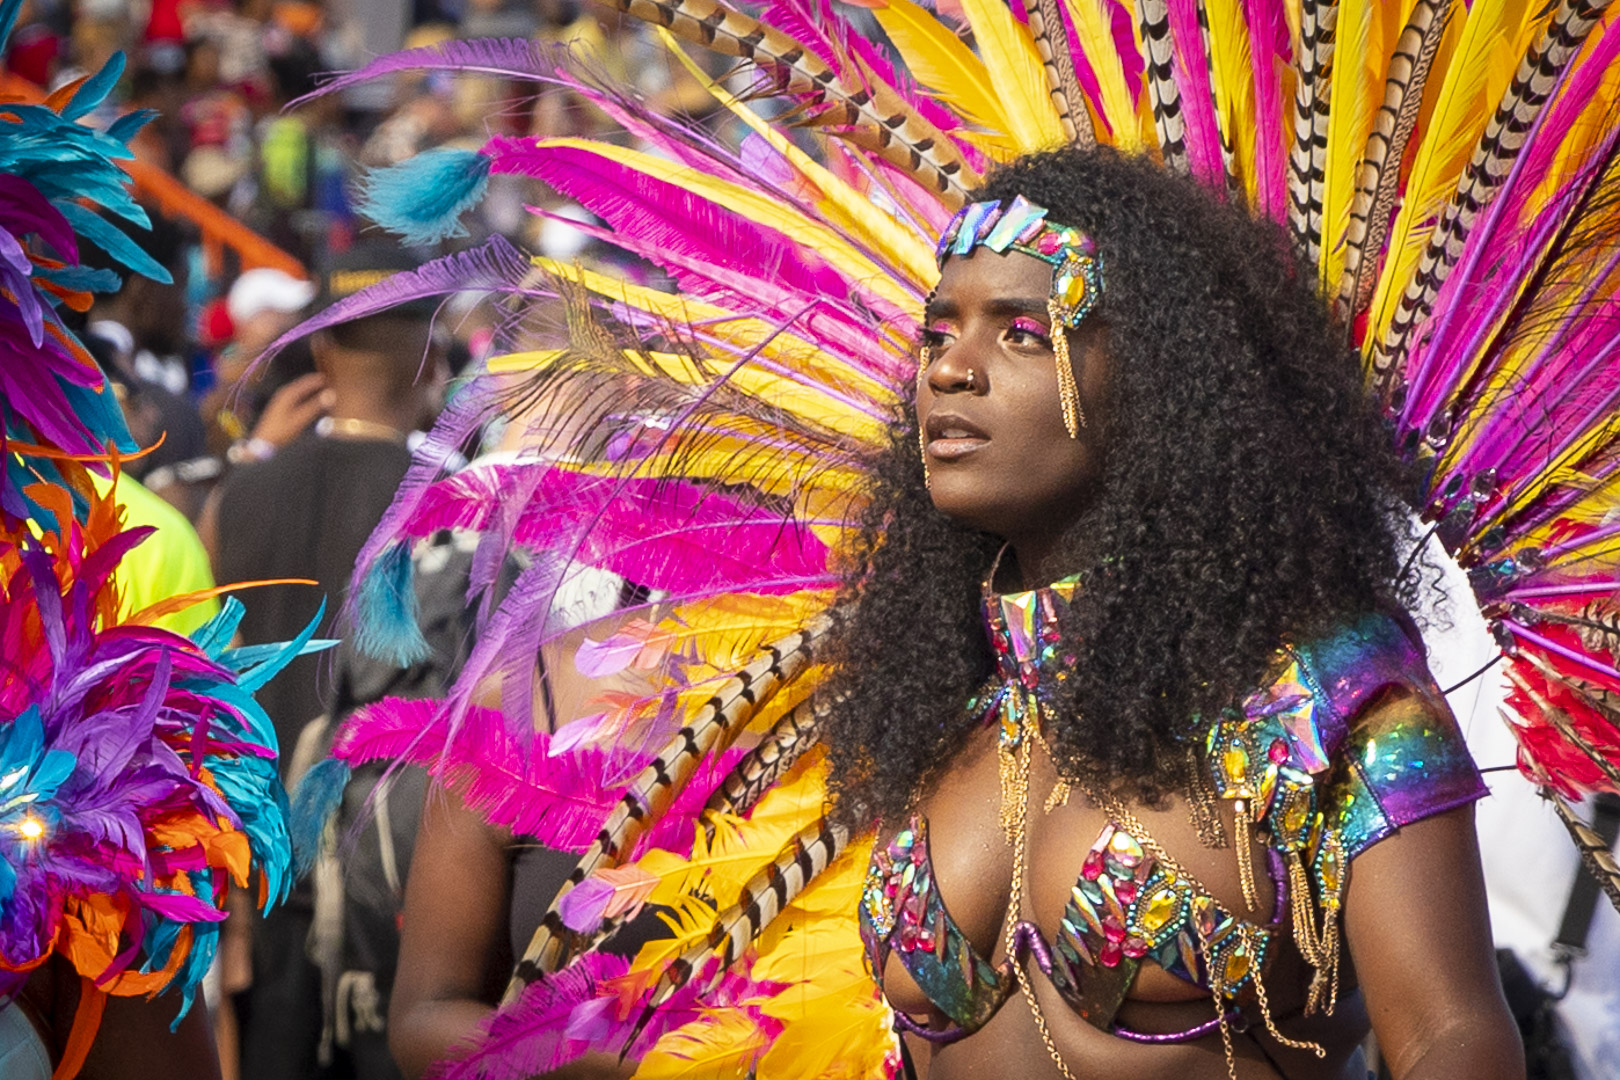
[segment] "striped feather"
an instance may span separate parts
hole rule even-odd
[[[1309,266],[1318,264],[1322,240],[1322,218],[1338,3],[1327,0],[1301,0],[1299,74],[1295,92],[1294,137],[1290,155],[1289,222],[1296,248]]]
[[[697,976],[717,979],[741,958],[750,943],[835,860],[848,842],[848,830],[818,819],[795,834],[773,859],[747,881],[735,903],[717,915],[707,935],[666,966],[643,1010],[646,1018]]]
[[[705,807],[706,813],[745,816],[759,799],[814,743],[825,707],[813,699],[797,706],[782,717],[768,735],[740,761],[715,790]]]
[[[1577,817],[1572,809],[1562,796],[1550,793],[1550,798],[1561,821],[1566,827],[1580,854],[1584,868],[1596,878],[1611,902],[1620,910],[1620,867],[1608,842]]]
[[[1089,148],[1095,146],[1097,141],[1089,116],[1085,114],[1084,101],[1068,40],[1068,34],[1058,0],[1036,0],[1033,6],[1026,7],[1030,35],[1046,75],[1049,95],[1066,140],[1071,143]]]
[[[1351,224],[1351,209],[1369,140],[1387,90],[1386,72],[1412,5],[1412,0],[1339,0],[1335,63],[1324,175],[1321,247],[1317,268],[1318,288],[1327,297],[1335,295],[1346,259],[1346,236]]]
[[[1398,41],[1388,69],[1383,101],[1375,119],[1362,160],[1345,240],[1344,270],[1338,295],[1339,315],[1346,321],[1368,304],[1401,175],[1400,166],[1421,110],[1425,86],[1453,10],[1453,0],[1418,0]]]
[[[758,65],[783,79],[783,89],[829,107],[815,118],[818,125],[839,124],[857,126],[868,132],[883,158],[949,202],[960,203],[978,179],[948,136],[906,104],[892,88],[858,85],[795,40],[765,24],[714,0],[611,0],[620,11],[670,30],[675,36]]]
[[[1152,103],[1154,123],[1163,162],[1172,171],[1187,173],[1190,168],[1186,139],[1186,125],[1182,113],[1179,87],[1176,79],[1173,37],[1166,0],[1138,0],[1139,30],[1145,56],[1147,89]]]
[[[1564,70],[1607,7],[1608,0],[1596,5],[1583,0],[1561,0],[1551,20],[1522,57],[1512,79],[1473,150],[1470,159],[1428,240],[1377,344],[1373,366],[1375,373],[1399,366],[1409,349],[1412,330],[1430,313],[1432,302],[1463,250],[1474,225],[1509,172],[1525,138]]]
[[[831,622],[823,619],[793,636],[765,647],[760,657],[728,679],[674,736],[667,747],[636,779],[615,806],[596,839],[562,887],[514,971],[504,1001],[514,1001],[526,985],[545,974],[559,969],[573,951],[568,932],[560,920],[559,905],[570,891],[598,868],[618,865],[643,830],[677,797],[707,756],[722,750],[739,734],[747,717],[802,671],[809,662],[816,642],[826,634]]]

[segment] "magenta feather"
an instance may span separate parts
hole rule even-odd
[[[753,276],[748,270],[706,262],[702,258],[659,247],[656,242],[631,233],[572,223],[585,234],[665,266],[677,279],[692,286],[692,293],[742,315],[754,315],[770,323],[790,319],[793,332],[818,344],[843,361],[881,381],[899,387],[914,376],[915,362],[900,352],[885,348],[880,336],[886,328],[896,339],[911,340],[917,330],[915,314],[896,314],[885,327],[836,296],[808,295],[768,275]]]
[[[463,1056],[435,1064],[427,1075],[434,1080],[526,1080],[555,1069],[592,1049],[590,1041],[569,1037],[569,1020],[577,1012],[602,1008],[598,1002],[613,1002],[605,985],[612,978],[625,975],[629,966],[628,959],[594,952],[583,955],[566,968],[530,985],[513,1005],[498,1012],[482,1024],[476,1036],[457,1048],[469,1051]]]
[[[472,707],[457,720],[443,701],[390,698],[358,710],[342,724],[332,754],[352,767],[371,761],[396,761],[422,766],[440,781],[453,788],[490,823],[559,850],[581,853],[592,843],[633,776],[657,754],[657,747],[634,752],[624,745],[577,744],[558,751],[556,739],[542,731],[527,736],[517,733],[498,710]],[[745,752],[737,748],[706,762],[659,820],[636,840],[631,860],[654,847],[675,851],[690,849],[698,819],[710,795]]]
[[[513,1005],[501,1010],[483,1024],[466,1057],[437,1064],[429,1075],[435,1080],[525,1080],[563,1065],[593,1050],[620,1053],[632,1061],[638,1059],[667,1033],[699,1019],[711,1008],[741,1008],[770,1031],[777,1023],[759,1013],[757,1002],[788,989],[780,984],[757,982],[740,975],[726,974],[700,997],[696,987],[714,980],[703,976],[681,988],[650,1017],[645,1016],[641,1004],[649,991],[636,992],[642,980],[629,974],[629,960],[590,951],[561,970],[529,985]]]
[[[806,579],[831,581],[826,546],[801,523],[782,520],[780,512],[746,504],[725,495],[683,483],[586,475],[539,461],[471,467],[430,487],[413,515],[400,523],[398,536],[423,537],[445,528],[482,529],[490,525],[498,494],[532,477],[539,480],[511,535],[514,542],[531,549],[548,550],[567,540],[588,517],[590,528],[585,545],[573,557],[649,587],[679,594],[734,591],[775,592],[777,580],[791,581],[796,591]]]
[[[601,155],[566,146],[538,148],[520,140],[496,138],[486,146],[497,171],[537,177],[609,223],[618,234],[634,237],[641,249],[675,275],[684,291],[714,298],[706,279],[689,277],[677,260],[657,256],[663,251],[754,277],[773,277],[784,287],[811,297],[858,298],[883,317],[898,313],[893,305],[843,275],[810,250],[779,233],[681,187],[621,165]]]
[[[1282,0],[1243,0],[1250,38],[1250,54],[1255,92],[1254,115],[1256,148],[1257,212],[1280,224],[1286,224],[1288,212],[1287,177],[1287,150],[1289,135],[1284,126],[1287,111],[1282,98],[1281,73],[1292,60],[1290,36]]]
[[[1225,169],[1208,61],[1198,20],[1198,0],[1166,0],[1174,47],[1175,73],[1185,125],[1185,138],[1190,169],[1194,176],[1217,191],[1224,191]]]
[[[1539,114],[1501,189],[1471,234],[1459,263],[1448,277],[1435,302],[1432,325],[1409,364],[1407,401],[1402,420],[1407,427],[1423,430],[1481,354],[1485,334],[1498,323],[1506,307],[1517,297],[1518,283],[1533,275],[1562,225],[1600,175],[1603,163],[1614,153],[1616,129],[1611,123],[1608,135],[1595,146],[1584,163],[1563,162],[1557,157],[1575,124],[1596,122],[1587,112],[1593,101],[1600,101],[1602,81],[1620,56],[1620,35],[1606,34],[1580,66],[1560,73],[1562,92]],[[1527,206],[1554,167],[1567,172],[1570,181],[1561,188],[1551,208],[1540,207],[1532,220],[1527,220]]]

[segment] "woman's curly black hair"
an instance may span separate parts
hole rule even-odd
[[[1111,377],[1101,490],[1068,534],[1065,566],[1082,571],[1082,592],[1064,618],[1063,635],[1077,662],[1055,693],[1057,717],[1047,735],[1061,769],[1090,783],[1120,788],[1150,802],[1178,786],[1204,718],[1237,703],[1258,681],[1282,639],[1305,640],[1356,614],[1408,605],[1413,589],[1398,565],[1406,527],[1399,500],[1411,486],[1361,381],[1358,362],[1280,229],[1145,159],[1071,148],[1023,157],[993,172],[975,198],[1008,200],[1019,194],[1094,237],[1105,262],[1105,296],[1091,316],[1108,326]],[[835,631],[826,733],[837,816],[853,825],[900,814],[929,775],[958,750],[974,725],[963,706],[993,670],[980,620],[979,587],[1002,540],[952,522],[932,507],[918,455],[916,417],[908,404],[879,460],[842,596],[848,614]]]

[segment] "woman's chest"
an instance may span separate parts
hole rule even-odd
[[[1195,974],[1201,934],[1220,936],[1229,915],[1252,924],[1269,921],[1274,901],[1266,881],[1263,849],[1250,852],[1262,884],[1258,911],[1245,906],[1236,855],[1231,847],[1208,847],[1209,835],[1195,827],[1188,800],[1174,795],[1151,807],[1131,806],[1129,827],[1080,793],[1047,806],[1060,777],[1038,749],[1029,764],[1029,792],[1023,815],[1023,863],[1003,826],[1002,768],[993,732],[987,732],[964,748],[918,802],[918,819],[924,832],[929,888],[938,892],[939,909],[977,954],[998,964],[1004,955],[1009,924],[1028,923],[1072,965],[1118,970],[1120,988],[1139,1000],[1180,1000],[1201,992],[1187,980]],[[1009,915],[1015,872],[1022,882],[1019,910]],[[1230,811],[1226,813],[1224,836],[1232,835]]]

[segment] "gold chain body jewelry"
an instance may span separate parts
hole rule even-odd
[[[1087,426],[1071,361],[1066,326],[1060,302],[1056,297],[1049,297],[1047,305],[1050,322],[1060,401],[1065,426],[1071,439],[1078,439],[1079,430]]]
[[[1028,799],[1032,743],[1037,737],[1026,727],[1020,738],[1013,770],[1006,768],[1013,753],[1005,749],[1001,751],[1003,775],[1015,772],[1018,779],[1013,785],[1020,800],[1010,837],[1013,849],[1013,865],[1004,946],[1022,995],[1027,1003],[1043,1043],[1064,1080],[1077,1080],[1064,1061],[1055,1043],[1016,948],[1017,929],[1022,911],[1022,887],[1026,872]],[[1004,804],[1004,825],[1007,809]]]
[[[918,368],[916,384],[916,405],[920,406],[920,401],[926,380],[928,370],[932,362],[931,347],[925,343],[918,348]],[[918,413],[918,435],[920,455],[925,479],[925,488],[931,489],[931,476],[928,461],[926,429]]]

